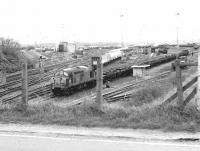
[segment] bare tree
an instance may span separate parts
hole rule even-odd
[[[17,57],[17,53],[20,49],[20,44],[12,39],[6,38],[8,39],[2,38],[0,38],[1,52],[6,55],[10,55],[14,57]]]
[[[8,38],[6,38],[0,37],[0,69],[5,69],[7,71],[13,72],[17,70],[18,70],[19,66],[19,56],[20,44],[12,39]]]

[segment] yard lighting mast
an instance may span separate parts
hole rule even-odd
[[[121,33],[121,47],[125,47],[124,40],[123,30],[124,16],[123,14],[120,14],[120,19]]]
[[[179,48],[179,19],[180,13],[178,13],[176,14],[177,18],[177,30],[176,28],[177,32],[176,30],[177,34],[176,37],[177,35],[176,39],[177,43],[177,48]]]

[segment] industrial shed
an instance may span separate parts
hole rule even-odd
[[[133,76],[136,77],[140,77],[141,78],[147,75],[148,75],[148,68],[151,66],[149,65],[134,65],[133,67],[132,65],[133,71]]]

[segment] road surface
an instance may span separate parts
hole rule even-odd
[[[71,137],[63,137],[41,136],[29,135],[19,134],[1,133],[0,136],[0,150],[3,151],[133,151],[187,151],[200,151],[200,144],[198,143],[184,143],[178,142],[174,143],[170,142],[152,142],[148,141],[142,142],[130,140],[118,139],[119,140],[110,139],[106,138],[106,139],[95,138]]]

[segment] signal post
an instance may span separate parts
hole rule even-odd
[[[41,55],[39,59],[39,63],[40,75],[40,82],[43,78],[44,68],[43,61],[45,58],[44,59]]]

